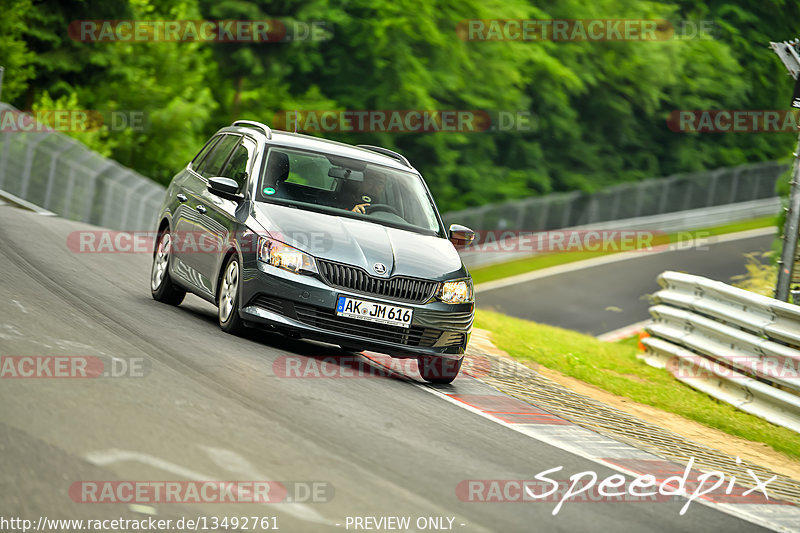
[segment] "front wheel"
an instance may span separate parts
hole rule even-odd
[[[463,356],[456,360],[435,356],[420,356],[417,360],[420,374],[423,379],[431,383],[444,384],[449,384],[456,378],[462,365],[463,360]]]
[[[187,292],[174,284],[171,279],[169,272],[170,255],[172,250],[171,237],[170,232],[165,230],[158,235],[156,246],[156,252],[154,256],[151,271],[151,293],[153,298],[157,301],[173,305],[181,304]]]
[[[223,269],[223,277],[219,285],[218,298],[218,318],[219,324],[222,330],[228,333],[237,334],[241,333],[244,328],[244,324],[239,314],[239,286],[240,272],[239,261],[235,254],[230,256]]]

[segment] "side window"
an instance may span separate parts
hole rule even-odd
[[[227,161],[234,147],[241,138],[239,135],[224,135],[220,141],[216,145],[213,150],[205,159],[201,165],[197,170],[203,177],[208,178],[219,176],[219,173]]]
[[[249,174],[250,163],[252,160],[252,156],[255,152],[255,143],[245,137],[236,147],[224,167],[218,175],[223,177],[227,177],[236,181],[239,185],[240,192],[246,181]]]
[[[192,161],[191,168],[196,171],[198,170],[206,157],[217,143],[220,140],[221,136],[216,136],[211,138],[202,149],[196,156]]]

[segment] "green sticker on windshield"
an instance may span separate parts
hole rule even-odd
[[[275,189],[270,187],[267,187],[263,189],[263,193],[266,195],[272,195],[276,193],[276,191]]]

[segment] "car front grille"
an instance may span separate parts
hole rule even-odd
[[[368,338],[381,341],[411,346],[432,347],[436,342],[442,332],[431,328],[424,328],[417,326],[406,328],[374,323],[337,316],[335,312],[315,307],[295,304],[295,310],[299,321],[311,326],[337,333]]]
[[[407,277],[397,276],[390,278],[380,278],[369,275],[366,271],[360,268],[324,260],[316,260],[320,273],[325,282],[332,286],[370,295],[378,296],[415,303],[423,303],[427,301],[434,295],[438,282]]]
[[[259,294],[250,301],[250,305],[254,305],[281,315],[293,318],[307,325],[337,334],[342,334],[409,346],[424,347],[451,347],[463,345],[466,338],[466,332],[448,331],[421,325],[413,325],[408,328],[397,327],[338,316],[334,311],[313,306],[296,303],[264,294]]]

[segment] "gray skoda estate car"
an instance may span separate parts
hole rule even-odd
[[[423,178],[401,154],[379,147],[350,145],[274,130],[258,122],[239,120],[217,132],[187,166],[172,179],[160,214],[151,274],[152,298],[177,306],[189,291],[217,305],[219,324],[225,332],[238,333],[246,326],[276,330],[287,335],[337,344],[347,350],[371,350],[402,358],[416,358],[423,379],[447,384],[457,377],[473,324],[474,304],[472,281],[455,248],[474,239],[474,232],[456,224],[446,230]]]

